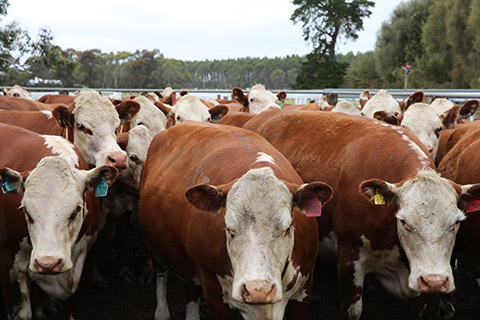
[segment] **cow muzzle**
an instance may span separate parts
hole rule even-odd
[[[123,152],[117,152],[107,155],[106,164],[107,165],[116,167],[119,171],[123,170],[127,168],[127,161],[126,154]]]
[[[437,274],[433,274],[431,275],[427,275],[421,276],[417,279],[418,285],[421,291],[421,292],[440,293],[447,293],[449,289],[450,285],[450,280],[448,276],[441,275]]]
[[[241,289],[241,295],[244,301],[245,302],[251,304],[266,304],[274,302],[274,300],[276,293],[276,288],[275,284],[271,285],[266,281],[262,280],[258,280],[256,281],[251,281],[244,283]]]
[[[51,256],[45,256],[34,260],[34,271],[38,273],[45,274],[55,274],[60,273],[65,271],[67,270],[63,270],[65,264],[64,263],[63,259],[56,258]]]

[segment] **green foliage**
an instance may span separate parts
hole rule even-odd
[[[297,78],[297,82],[294,88],[297,89],[312,89],[335,88],[342,87],[346,71],[348,64],[331,60],[328,56],[322,55],[314,51],[307,55],[307,61],[302,63],[301,70]]]
[[[347,74],[346,76],[349,81],[349,87],[356,88],[380,88],[381,86],[380,78],[376,70],[376,66],[375,55],[373,51],[369,51],[365,53],[359,53],[350,63],[347,69]]]
[[[290,19],[295,23],[300,22],[302,23],[303,34],[306,41],[310,40],[317,53],[323,56],[328,55],[331,60],[335,60],[335,48],[337,41],[343,35],[346,39],[350,39],[354,40],[358,38],[357,32],[363,30],[363,18],[369,17],[371,14],[370,8],[374,6],[374,2],[365,0],[294,0],[292,4],[300,6],[295,10]]]

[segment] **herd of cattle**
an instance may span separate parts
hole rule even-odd
[[[383,89],[371,98],[367,90],[360,96],[358,105],[343,100],[332,106],[325,100],[307,105],[287,105],[285,91],[275,95],[258,84],[247,93],[237,87],[232,90],[232,100],[201,99],[185,91],[179,94],[170,88],[121,100],[111,99],[94,90],[81,90],[74,95],[45,95],[36,102],[25,89],[15,86],[0,95],[0,229],[0,283],[8,319],[32,319],[42,295],[33,294],[33,284],[48,296],[64,301],[74,296],[82,276],[96,268],[91,253],[99,233],[113,222],[118,251],[124,249],[130,216],[137,214],[150,260],[145,267],[156,281],[156,319],[169,319],[167,277],[169,272],[185,281],[186,319],[200,319],[199,300],[202,293],[212,319],[234,319],[237,311],[244,319],[307,319],[316,259],[336,260],[342,319],[359,319],[362,314],[362,295],[365,276],[372,273],[390,294],[410,300],[412,318],[422,318],[429,293],[444,294],[446,314],[453,316],[455,281],[452,269],[456,255],[465,255],[475,281],[480,287],[480,169],[480,122],[467,120],[475,114],[480,102],[472,99],[459,106],[446,99],[426,100],[423,92],[417,92],[401,103]],[[119,275],[129,282],[134,278],[123,258],[119,258]]]

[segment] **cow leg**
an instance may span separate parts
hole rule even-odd
[[[358,259],[358,253],[354,259],[352,250],[344,249],[339,247],[337,250],[338,260],[337,269],[340,295],[341,299],[341,315],[342,319],[356,320],[360,318],[363,309],[362,296],[365,273],[365,268],[363,262]]]
[[[155,264],[156,284],[156,290],[157,304],[155,312],[155,320],[170,319],[170,316],[167,299],[167,290],[168,270],[163,266],[159,264]]]
[[[127,209],[121,216],[115,230],[115,241],[116,251],[118,254],[118,263],[119,267],[118,272],[120,278],[129,283],[134,283],[135,278],[130,269],[128,265],[127,246],[128,233],[130,224],[130,219],[133,211]]]
[[[184,284],[185,296],[186,313],[185,318],[187,320],[200,320],[200,303],[201,287],[192,285],[187,283]]]

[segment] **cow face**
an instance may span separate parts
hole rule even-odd
[[[309,199],[315,197],[323,203],[329,200],[332,194],[332,189],[327,185],[319,183],[293,187],[276,178],[271,168],[265,168],[252,169],[232,184],[216,187],[208,185],[202,185],[191,188],[187,192],[187,199],[198,208],[204,210],[216,211],[223,207],[226,207],[225,220],[226,246],[233,270],[233,282],[231,290],[231,297],[237,301],[252,304],[274,303],[280,301],[283,293],[282,280],[282,272],[285,268],[287,261],[291,259],[294,242],[295,225],[292,216],[294,200],[302,211]]]
[[[398,102],[392,95],[385,90],[379,90],[375,96],[367,101],[364,106],[361,113],[366,117],[373,118],[393,124],[398,124],[398,123],[396,118],[400,115],[402,111]]]
[[[454,122],[458,113],[459,107],[455,106],[447,117],[439,116],[430,105],[422,103],[415,103],[408,108],[404,113],[401,122],[401,126],[406,128],[416,135],[425,146],[433,158],[435,159],[440,137],[441,130],[450,128],[450,124]]]
[[[101,177],[105,177],[106,183],[111,184],[118,172],[114,167],[104,166],[87,171],[75,169],[64,159],[60,157],[55,156],[43,158],[29,175],[25,173],[21,174],[8,168],[1,169],[2,179],[14,187],[14,192],[19,193],[24,192],[21,203],[25,216],[32,248],[29,265],[29,269],[34,272],[46,274],[54,274],[68,271],[73,267],[72,256],[72,249],[78,237],[85,218],[88,213],[84,194],[87,189],[92,189],[101,182]]]
[[[138,193],[141,173],[144,161],[146,160],[148,148],[153,138],[153,133],[143,125],[140,125],[130,130],[129,132],[122,134],[123,138],[119,138],[119,143],[123,150],[125,150],[127,154],[128,168],[121,171],[117,179],[118,182],[121,182],[130,187]]]
[[[140,106],[140,110],[134,115],[130,121],[130,127],[133,128],[142,125],[149,129],[152,133],[157,133],[165,129],[167,124],[167,119],[165,115],[159,108],[155,106],[153,102],[147,98],[143,96],[139,96],[134,99],[134,101],[138,102]]]
[[[188,93],[187,95],[183,96],[169,112],[169,116],[173,117],[173,125],[175,125],[182,122],[189,121],[212,122],[216,122],[228,112],[228,107],[224,106],[218,106],[213,108],[209,110],[207,106],[197,97]]]
[[[280,101],[278,97],[271,92],[267,91],[263,85],[254,85],[251,89],[247,96],[245,96],[242,90],[238,88],[233,88],[233,95],[236,100],[243,104],[245,108],[249,110],[250,113],[257,114],[262,112],[270,108],[281,108],[279,105]],[[279,96],[284,99],[283,95]]]
[[[371,180],[363,182],[360,186],[360,190],[368,200],[377,205],[382,205],[395,202],[399,208],[396,214],[398,239],[408,259],[410,270],[408,281],[409,288],[417,292],[438,292],[447,293],[454,290],[455,286],[450,263],[451,256],[460,221],[464,220],[465,216],[459,207],[465,197],[478,193],[478,185],[461,187],[444,178],[431,169],[424,169],[418,173],[417,177],[398,184],[391,184],[381,180]]]
[[[17,85],[15,85],[9,90],[4,89],[2,88],[5,95],[15,97],[19,97],[32,100],[31,95],[29,91]]]
[[[89,165],[94,166],[111,165],[116,167],[121,170],[127,167],[126,155],[117,144],[115,132],[120,123],[120,119],[127,120],[131,118],[139,109],[139,104],[130,100],[121,103],[115,107],[107,98],[102,96],[97,92],[93,90],[86,90],[78,93],[75,97],[75,107],[71,113],[66,107],[57,107],[52,113],[62,127],[73,127],[74,144],[80,151]]]

